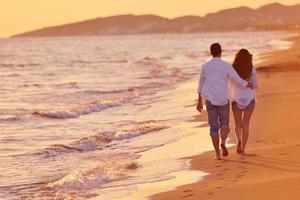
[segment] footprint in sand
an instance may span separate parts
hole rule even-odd
[[[229,168],[225,168],[225,169],[220,170],[224,172],[225,171],[231,170]]]
[[[224,174],[222,173],[217,173],[216,176],[222,176]]]
[[[181,198],[187,198],[195,195],[193,194],[187,194],[189,195],[181,196]]]
[[[242,174],[240,174],[235,177],[236,178],[241,178],[245,175]]]
[[[280,144],[281,143],[276,141],[278,140],[272,140],[272,142],[276,144]]]
[[[235,179],[230,182],[234,183],[240,181],[237,179]]]
[[[230,184],[230,182],[228,181],[221,184],[224,186],[226,186]]]
[[[188,189],[183,191],[185,193],[192,192],[192,190]]]
[[[211,195],[215,194],[213,193],[215,192],[209,192],[206,194]]]
[[[279,155],[287,155],[289,153],[282,153]]]

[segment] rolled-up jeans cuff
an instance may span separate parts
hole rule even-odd
[[[224,125],[219,128],[221,129],[229,129],[231,128],[227,125]]]
[[[218,131],[214,132],[216,131],[212,132],[210,132],[210,135],[212,138],[218,136]]]

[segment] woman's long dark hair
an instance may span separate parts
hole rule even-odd
[[[233,67],[241,78],[245,80],[249,79],[252,75],[252,70],[253,66],[252,61],[252,56],[247,49],[241,49],[236,55],[233,63]]]

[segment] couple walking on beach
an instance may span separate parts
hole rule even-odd
[[[249,125],[250,119],[255,107],[255,98],[254,89],[258,88],[256,71],[252,64],[252,56],[247,49],[242,49],[238,52],[232,65],[226,62],[221,59],[222,51],[221,44],[215,43],[210,46],[210,51],[213,58],[209,61],[202,65],[198,87],[199,99],[198,97],[197,111],[202,112],[203,108],[202,97],[206,98],[206,108],[208,115],[208,119],[210,127],[210,134],[216,155],[215,159],[220,160],[222,150],[222,156],[225,157],[229,155],[226,145],[226,140],[230,131],[229,123],[230,101],[231,102],[235,123],[235,129],[236,137],[238,142],[236,150],[238,154],[246,155],[245,148],[249,134]]]

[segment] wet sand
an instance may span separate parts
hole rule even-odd
[[[229,199],[234,200],[251,200],[255,199],[264,200],[298,199],[300,188],[300,123],[299,119],[300,109],[300,37],[293,37],[295,43],[290,49],[276,52],[269,53],[264,55],[266,60],[262,63],[258,65],[259,90],[257,92],[257,102],[255,111],[251,121],[249,141],[246,150],[249,156],[241,156],[236,154],[235,147],[229,148],[231,154],[226,159],[219,161],[213,160],[214,152],[210,152],[193,157],[191,162],[193,170],[199,170],[210,173],[203,180],[193,184],[181,186],[172,191],[161,193],[150,197],[155,200],[177,199],[198,200],[225,200]],[[231,113],[231,126],[230,141],[236,144],[235,135],[233,128],[233,117]],[[199,120],[205,118],[205,115],[195,117]]]

